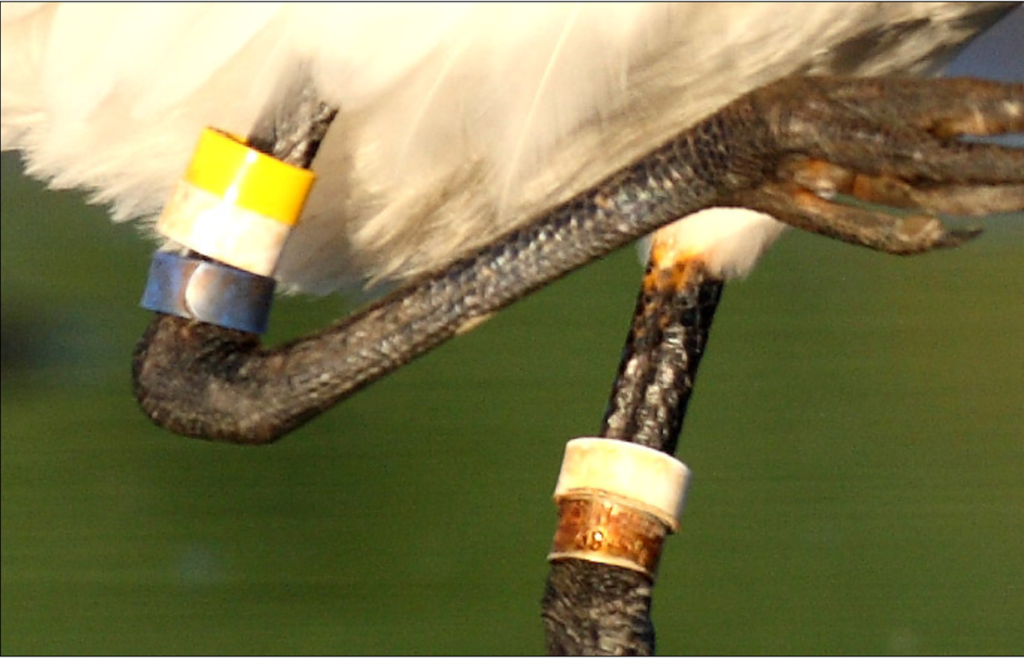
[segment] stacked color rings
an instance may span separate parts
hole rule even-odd
[[[221,131],[205,129],[188,168],[156,225],[160,234],[208,258],[204,259],[162,251],[155,254],[142,304],[143,308],[255,333],[265,332],[274,286],[273,273],[291,228],[297,223],[315,178],[311,171],[289,165],[247,146],[244,142]]]

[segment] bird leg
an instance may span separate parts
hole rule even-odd
[[[827,101],[859,102],[862,98],[849,90],[864,85],[866,100],[877,106],[831,134],[834,141],[814,157],[795,153],[780,158],[776,171],[756,187],[729,194],[730,203],[760,210],[799,228],[888,253],[910,254],[959,245],[979,234],[977,230],[947,230],[933,213],[983,214],[1024,208],[1024,166],[1019,153],[1008,155],[1009,166],[996,177],[1007,184],[987,185],[975,164],[955,172],[913,172],[902,163],[866,162],[870,175],[819,157],[827,151],[848,163],[847,153],[856,153],[857,143],[846,146],[837,139],[850,134],[858,140],[892,130],[901,142],[894,151],[914,162],[940,156],[935,149],[945,150],[945,140],[956,133],[991,134],[1020,128],[1024,119],[1024,89],[1019,85],[1008,88],[1010,100],[993,97],[953,111],[921,83],[894,85],[884,81],[867,81],[808,97],[812,111]],[[672,244],[668,228],[657,231],[600,435],[674,453],[723,284],[706,272],[700,257]],[[542,603],[548,653],[558,655],[644,655],[654,653],[655,632],[650,616],[653,574],[582,558],[553,559]],[[915,214],[900,217],[884,210],[841,205],[834,200],[841,193],[860,200],[908,208]],[[945,89],[986,97],[994,88],[970,81],[942,81]],[[777,123],[805,131],[797,114]],[[892,112],[880,94],[894,94]],[[903,129],[904,122],[926,132]],[[954,146],[954,156],[962,157],[959,146]]]
[[[302,168],[309,168],[337,112],[337,108],[328,105],[320,99],[312,82],[311,74],[305,65],[292,76],[272,95],[280,101],[269,106],[257,120],[246,141],[250,146],[289,164]]]
[[[699,256],[680,250],[664,229],[655,234],[631,326],[599,436],[631,442],[673,454],[724,283],[709,274]],[[604,563],[571,558],[552,560],[541,605],[549,655],[647,655],[653,653],[655,636],[650,610],[653,588],[652,575]]]
[[[983,186],[1024,184],[1024,153],[990,144],[967,144],[945,136],[965,128],[986,134],[1019,129],[1024,120],[1024,86],[956,80],[898,81],[790,78],[753,91],[682,132],[646,156],[560,206],[436,272],[425,275],[335,325],[289,343],[267,350],[253,334],[158,314],[141,339],[133,359],[135,394],[143,410],[158,424],[184,435],[248,444],[271,443],[368,384],[449,339],[463,328],[578,268],[678,218],[708,207],[734,204],[748,194],[785,181],[783,167],[796,156],[826,161],[865,175],[894,177],[913,186]],[[279,143],[313,144],[260,126],[250,141],[276,153]],[[309,161],[315,148],[298,159]],[[748,198],[758,208],[757,195]]]
[[[603,437],[626,440],[670,453],[674,452],[701,358],[705,350],[710,329],[725,283],[710,275],[700,259],[665,246],[660,239],[660,230],[655,236],[620,365],[599,434]]]

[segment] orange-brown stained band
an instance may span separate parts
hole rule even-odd
[[[548,559],[552,561],[562,559],[579,559],[619,566],[643,573],[653,580],[661,554],[664,539],[670,529],[654,516],[607,497],[582,496],[564,498],[558,501],[560,518]]]

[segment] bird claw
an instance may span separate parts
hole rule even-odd
[[[964,135],[984,137],[1024,130],[1024,84],[1007,84],[968,79],[926,80],[793,78],[764,89],[759,101],[783,155],[771,176],[757,188],[736,193],[729,201],[768,213],[795,227],[888,253],[910,254],[957,246],[979,235],[980,229],[948,229],[936,215],[940,213],[973,216],[1024,210],[1024,150],[961,140]],[[911,210],[910,217],[882,208],[844,205],[841,194],[861,202]]]

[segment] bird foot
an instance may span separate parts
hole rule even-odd
[[[938,214],[975,216],[1024,210],[1024,150],[963,139],[1024,131],[1024,84],[1008,84],[969,79],[928,80],[791,78],[763,90],[754,101],[769,122],[781,156],[776,169],[760,186],[733,194],[729,202],[768,213],[795,227],[888,253],[911,254],[957,246],[979,235],[980,228],[950,229],[943,224]]]

